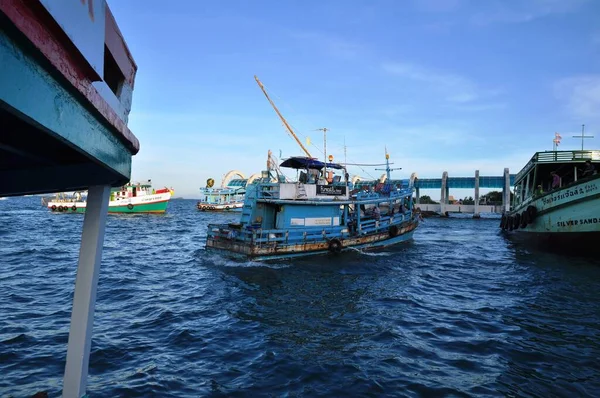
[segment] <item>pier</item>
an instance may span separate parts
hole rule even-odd
[[[510,204],[510,187],[514,185],[515,174],[510,174],[508,168],[504,168],[503,176],[479,176],[479,170],[476,170],[473,177],[450,177],[447,171],[442,172],[442,177],[438,179],[434,178],[418,179],[414,173],[411,177],[415,187],[416,195],[416,202],[422,210],[434,211],[444,215],[447,213],[473,213],[474,217],[479,217],[481,212],[488,213],[502,213],[509,210]],[[459,189],[474,189],[474,205],[449,204],[449,192],[450,188]],[[502,189],[502,206],[480,204],[480,188]],[[440,204],[420,204],[420,189],[440,189]]]
[[[515,174],[510,174],[508,168],[504,168],[503,176],[479,176],[479,170],[476,170],[473,177],[450,177],[447,171],[444,171],[441,178],[418,178],[416,173],[412,173],[410,179],[390,180],[389,185],[404,187],[412,184],[415,188],[416,197],[415,202],[421,210],[433,212],[443,215],[450,213],[472,213],[475,218],[479,217],[481,213],[494,213],[501,214],[509,210],[510,204],[510,188],[514,185]],[[454,204],[449,203],[449,192],[450,188],[457,189],[474,189],[474,205]],[[502,189],[502,205],[490,205],[480,204],[480,188]],[[420,203],[420,194],[422,189],[440,189],[440,204],[424,204]],[[378,180],[374,181],[369,181],[361,180],[359,176],[355,176],[352,180],[356,188],[360,189],[380,183],[384,183],[386,180],[384,176]]]

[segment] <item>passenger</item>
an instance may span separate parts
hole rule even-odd
[[[560,186],[560,178],[558,174],[554,171],[551,172],[552,180],[551,190],[558,189]]]
[[[308,170],[309,174],[309,178],[308,182],[314,184],[316,184],[318,180],[319,175],[319,171],[316,169],[310,169]]]
[[[543,188],[542,185],[538,185],[534,193],[535,196],[540,196],[544,194]]]
[[[594,175],[597,173],[594,166],[591,162],[590,160],[586,160],[585,165],[584,171],[582,176],[585,177],[589,176]]]
[[[379,219],[380,221],[380,210],[378,206],[375,206],[372,211],[373,218],[378,221]]]
[[[328,184],[332,184],[333,182],[333,176],[334,174],[331,170],[327,172],[327,175],[326,180]]]

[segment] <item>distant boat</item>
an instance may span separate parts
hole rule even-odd
[[[0,200],[6,200],[9,198],[5,197],[0,197]]]
[[[246,186],[252,182],[259,174],[252,175],[248,180],[240,171],[232,170],[224,176],[220,187],[214,187],[215,180],[211,178],[207,179],[206,187],[200,189],[201,195],[200,199],[197,203],[198,210],[203,211],[241,211],[243,204],[246,191]],[[233,179],[234,176],[241,177],[237,179]]]
[[[500,227],[511,234],[516,234],[555,246],[577,248],[586,248],[595,247],[600,237],[600,175],[597,171],[600,161],[600,151],[596,150],[580,151],[555,151],[537,152],[520,172],[515,176],[513,201],[509,211],[502,216]]]
[[[167,206],[174,192],[172,189],[166,188],[154,190],[150,183],[136,183],[117,188],[113,188],[111,191],[108,209],[108,213],[118,214],[135,213],[162,213],[166,212]],[[59,193],[53,199],[43,198],[42,202],[53,212],[66,213],[84,213],[87,205],[86,196],[86,192],[75,192],[71,194]]]

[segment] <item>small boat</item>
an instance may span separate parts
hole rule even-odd
[[[224,176],[220,187],[214,187],[215,180],[211,178],[207,179],[206,187],[200,189],[201,194],[200,199],[197,203],[198,210],[203,211],[223,211],[227,212],[234,211],[241,211],[243,204],[246,191],[246,185],[252,182],[258,175],[255,174],[248,179],[240,172],[236,170],[232,170]],[[232,179],[236,175],[241,178]]]
[[[108,213],[116,213],[120,214],[129,213],[165,213],[167,208],[168,203],[174,193],[173,189],[165,188],[157,190],[152,188],[150,182],[146,183],[128,184],[118,188],[113,188],[110,195]],[[59,193],[53,198],[49,200],[45,198],[41,201],[53,212],[66,213],[85,213],[87,203],[85,192],[75,192],[71,194]]]
[[[600,237],[600,174],[597,170],[600,164],[600,150],[555,151],[537,152],[516,176],[514,184],[514,194],[510,209],[502,216],[500,228],[512,235],[518,235],[535,240],[544,245],[551,245],[555,247],[586,248],[595,247]]]

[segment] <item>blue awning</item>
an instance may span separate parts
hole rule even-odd
[[[344,168],[342,165],[333,163],[325,163],[313,158],[303,157],[292,157],[287,159],[280,164],[280,167],[285,167],[297,169],[316,169],[320,170],[326,166],[327,168],[340,169]]]

